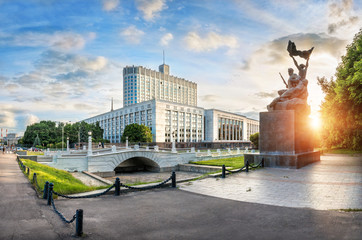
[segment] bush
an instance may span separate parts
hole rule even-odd
[[[60,143],[56,143],[55,146],[56,148],[60,148],[61,150],[62,146],[62,142],[58,142]],[[63,143],[63,148],[65,146],[66,148],[66,145],[67,144]]]
[[[250,137],[250,140],[256,149],[259,149],[259,133],[254,133],[256,134],[252,134]]]

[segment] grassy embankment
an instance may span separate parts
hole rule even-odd
[[[54,183],[54,191],[58,192],[62,194],[71,194],[85,192],[110,187],[108,186],[104,186],[98,187],[88,186],[84,184],[78,179],[74,177],[69,173],[67,171],[61,170],[44,165],[30,160],[24,159],[20,159],[23,163],[26,166],[30,168],[29,180],[32,180],[34,172],[37,176],[37,180],[39,187],[43,188],[46,181]]]
[[[240,168],[244,166],[244,156],[238,156],[240,157],[235,157],[219,159],[203,161],[195,162],[189,162],[193,164],[203,165],[216,166],[220,166],[225,165],[225,167],[230,167],[233,169],[235,169]]]

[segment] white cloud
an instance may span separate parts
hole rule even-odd
[[[344,0],[340,2],[331,2],[328,6],[328,33],[332,35],[337,35],[342,38],[347,39],[352,37],[358,31],[361,26],[362,22],[360,16],[361,12],[355,13],[353,8],[354,2],[353,0]]]
[[[0,125],[5,128],[11,128],[15,127],[17,123],[15,119],[15,114],[10,108],[8,109],[3,106],[1,106],[5,108],[1,110],[0,117]]]
[[[85,39],[79,34],[68,32],[56,32],[54,35],[49,38],[49,42],[51,46],[61,50],[81,49],[84,47],[85,43]]]
[[[238,46],[238,39],[235,37],[231,35],[224,35],[218,34],[214,32],[209,32],[205,37],[201,37],[198,33],[194,32],[189,32],[185,38],[184,39],[189,50],[193,50],[199,52],[201,52],[215,50],[222,47],[233,48],[237,48]]]
[[[0,35],[0,45],[13,45],[17,46],[40,47],[48,47],[52,48],[56,50],[66,51],[73,50],[78,50],[84,48],[87,40],[93,40],[97,35],[93,32],[90,33],[85,37],[77,33],[71,32],[62,32],[58,31],[51,34],[46,33],[28,32],[23,33],[15,35],[13,35],[2,33]]]
[[[39,122],[39,118],[36,116],[32,114],[27,114],[25,122],[25,126],[32,125],[32,124],[37,123]]]
[[[173,39],[173,35],[170,33],[168,33],[164,35],[163,36],[160,41],[160,44],[163,46],[167,46],[172,39]]]
[[[53,51],[45,51],[40,57],[38,61],[34,64],[35,69],[30,72],[22,74],[12,79],[13,83],[19,86],[16,90],[18,95],[23,96],[20,98],[13,99],[13,101],[22,102],[30,102],[35,103],[40,100],[50,102],[59,100],[59,98],[80,98],[88,92],[90,88],[97,89],[101,83],[100,79],[107,75],[110,68],[109,60],[102,56],[94,57],[64,53]],[[35,99],[33,93],[34,89],[43,95],[38,95]]]
[[[141,42],[142,38],[145,33],[142,31],[138,29],[133,25],[132,25],[127,28],[122,30],[120,34],[126,41],[132,44],[138,44]]]
[[[143,16],[146,21],[152,21],[162,10],[167,9],[166,0],[135,0],[136,5],[137,9],[143,13]]]
[[[111,11],[117,8],[119,4],[119,0],[104,0],[102,1],[103,5],[103,10],[107,11]]]
[[[85,57],[79,57],[75,59],[75,63],[77,63],[79,67],[79,68],[83,69],[87,71],[98,71],[104,68],[107,64],[107,60],[105,57],[101,56],[100,56],[94,59],[90,59]]]

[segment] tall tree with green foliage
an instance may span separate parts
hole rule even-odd
[[[251,135],[250,136],[250,141],[252,142],[256,149],[259,149],[259,132]]]
[[[321,107],[321,115],[323,123],[321,137],[323,146],[328,148],[337,147],[347,148],[357,150],[362,150],[362,28],[355,36],[352,43],[347,46],[347,51],[345,56],[342,56],[342,61],[336,69],[335,80],[333,78],[329,81],[324,77],[318,79],[318,83],[326,95]]]
[[[33,144],[33,148],[34,147],[38,145],[41,145],[41,142],[39,136],[37,135]]]
[[[152,142],[152,134],[150,128],[144,125],[139,125],[141,124],[133,123],[135,124],[130,124],[126,126],[122,135],[121,140],[122,142],[126,142],[126,136],[130,142]]]
[[[48,121],[42,121],[39,123],[37,123],[27,126],[24,136],[20,141],[24,144],[33,145],[34,141],[38,135],[40,142],[46,146],[49,144],[58,144],[62,142],[62,136],[64,137],[63,140],[65,144],[68,136],[70,143],[87,142],[88,140],[88,132],[92,132],[92,137],[93,141],[105,141],[103,138],[103,129],[101,129],[98,122],[95,124],[89,124],[85,122],[79,122],[72,124],[68,123],[66,124],[62,123],[56,124],[56,122]]]

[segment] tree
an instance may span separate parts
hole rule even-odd
[[[259,132],[251,135],[250,136],[250,140],[255,147],[257,149],[258,149],[259,143]]]
[[[41,145],[41,142],[39,137],[38,134],[37,135],[34,141],[33,146],[34,147],[38,145]]]
[[[152,134],[150,128],[144,125],[140,125],[136,123],[132,124],[130,124],[126,126],[122,135],[121,140],[122,142],[126,142],[126,136],[130,142],[152,142]]]
[[[103,129],[101,129],[98,122],[95,124],[89,124],[85,122],[78,122],[73,124],[67,123],[68,124],[59,123],[57,127],[56,122],[48,121],[42,121],[39,123],[37,123],[27,126],[24,136],[21,140],[22,144],[33,145],[34,141],[38,135],[38,139],[44,146],[60,144],[61,147],[63,127],[64,129],[64,143],[66,143],[66,138],[69,137],[69,143],[78,143],[80,135],[80,142],[88,142],[88,132],[92,132],[93,141],[105,141],[103,138]]]
[[[34,142],[37,136],[38,135],[41,142],[45,144],[47,144],[50,142],[54,142],[56,139],[56,126],[55,122],[47,121],[42,121],[39,123],[37,123],[27,126],[26,130],[22,139],[23,144],[33,145]]]
[[[362,150],[362,28],[355,36],[352,43],[346,47],[347,51],[345,56],[342,56],[342,60],[336,69],[335,80],[333,78],[329,81],[324,77],[317,79],[319,84],[326,95],[320,110],[323,123],[321,137],[323,146],[328,148],[337,147],[348,148],[356,150]]]

